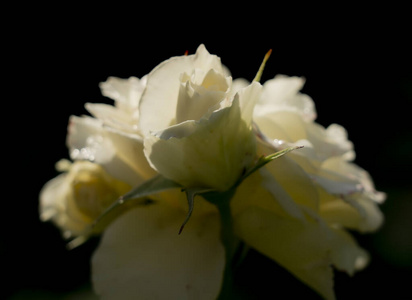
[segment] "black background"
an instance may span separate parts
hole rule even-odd
[[[68,252],[58,230],[50,224],[38,220],[38,195],[42,185],[58,174],[53,167],[59,159],[68,157],[65,141],[68,116],[85,114],[84,102],[112,102],[100,94],[98,84],[111,76],[126,78],[130,76],[142,77],[160,62],[172,56],[195,52],[198,45],[203,42],[210,52],[219,56],[235,78],[242,77],[252,80],[266,51],[273,50],[261,81],[273,78],[277,74],[304,76],[307,80],[303,92],[313,97],[318,113],[318,122],[325,126],[334,123],[342,124],[348,131],[357,153],[356,163],[370,172],[378,189],[388,193],[387,202],[381,207],[386,217],[385,225],[375,234],[357,235],[358,241],[373,255],[370,267],[351,278],[336,272],[336,291],[338,299],[358,299],[388,296],[392,299],[412,299],[409,285],[412,277],[412,189],[410,185],[411,151],[412,141],[410,121],[412,97],[412,73],[410,37],[410,26],[402,8],[358,9],[327,8],[320,16],[306,12],[303,19],[292,10],[275,9],[264,14],[265,6],[252,11],[199,15],[195,8],[185,15],[161,15],[168,9],[156,10],[121,8],[110,14],[102,15],[93,9],[83,13],[83,8],[52,8],[52,14],[44,7],[33,11],[26,7],[23,15],[16,13],[10,24],[13,30],[5,30],[3,74],[2,151],[4,171],[0,250],[3,279],[1,297],[8,299],[63,299],[73,292],[89,284],[89,261],[97,240]],[[253,252],[242,267],[239,283],[258,298],[271,292],[276,299],[304,296],[315,300],[317,296],[276,265]]]

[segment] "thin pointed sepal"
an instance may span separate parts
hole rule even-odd
[[[188,213],[186,217],[179,230],[179,235],[181,234],[185,226],[189,220],[192,214],[194,207],[194,199],[196,195],[207,193],[212,191],[211,189],[197,188],[190,188],[185,190],[187,198],[188,204]]]
[[[270,56],[272,52],[272,49],[270,49],[265,55],[263,60],[255,77],[253,80],[253,81],[260,82],[261,77],[263,73],[266,63]]]

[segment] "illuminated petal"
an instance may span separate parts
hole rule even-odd
[[[214,299],[218,294],[221,286],[224,263],[224,250],[219,240],[219,223],[216,215],[208,215],[201,217],[193,216],[181,235],[176,234],[186,213],[163,205],[153,204],[149,206],[136,209],[119,218],[105,232],[100,245],[94,255],[92,261],[92,277],[95,290],[103,299]]]
[[[101,121],[88,117],[81,117],[71,116],[68,128],[67,143],[70,153],[71,160],[88,160],[100,164],[112,176],[133,186],[144,180],[137,168],[141,163],[145,163],[145,159],[138,162],[125,161],[121,156],[118,151],[127,151],[131,148],[142,148],[142,142],[134,139],[122,139],[121,135],[116,142],[116,146],[108,136],[108,132],[103,126]],[[139,154],[138,149],[135,155],[134,153],[131,159]]]
[[[138,121],[133,112],[118,109],[118,108],[111,105],[103,104],[86,103],[85,107],[94,117],[102,121],[104,125],[122,131],[122,132],[140,134],[137,126]]]
[[[224,99],[231,84],[231,77],[226,78],[223,74],[217,73],[214,69],[210,69],[206,74],[202,74],[202,80],[199,85],[198,85],[190,80],[197,81],[196,75],[201,72],[196,70],[191,78],[186,78],[184,82],[181,83],[176,111],[176,123],[180,123],[189,120],[198,120],[205,116],[209,112],[208,116],[220,102]]]
[[[145,156],[143,149],[143,140],[140,136],[133,134],[124,133],[120,131],[113,129],[109,128],[105,128],[106,135],[111,141],[116,151],[117,156],[138,174],[141,179],[140,181],[135,181],[134,185],[140,184],[142,179],[145,180],[150,178],[157,174],[155,170],[150,166]]]
[[[258,116],[266,114],[270,112],[279,111],[293,111],[299,113],[306,122],[313,121],[316,117],[315,107],[312,99],[308,96],[299,92],[303,86],[305,81],[303,78],[295,77],[290,77],[282,75],[277,75],[273,80],[269,80],[264,83],[262,96],[256,107],[255,116]]]
[[[114,77],[110,77],[104,82],[100,83],[100,88],[103,95],[112,99],[116,101],[116,106],[125,107],[129,109],[134,108],[138,108],[139,102],[145,86],[146,81],[146,77],[139,79],[135,77],[131,77],[127,79],[125,79]]]
[[[237,79],[233,79],[232,83],[231,92],[233,95],[243,88],[251,84],[250,83],[250,82],[243,78],[235,78]]]
[[[291,143],[295,142],[302,139],[306,139],[306,127],[307,125],[302,119],[299,115],[293,112],[281,111],[257,117],[255,115],[254,120],[261,130],[268,138],[272,140],[276,139]]]
[[[157,134],[145,139],[145,153],[154,168],[166,177],[175,181],[187,187],[205,187],[223,190],[230,188],[241,175],[243,169],[246,165],[244,159],[248,156],[252,161],[253,145],[253,138],[245,123],[241,123],[238,102],[234,102],[232,106],[218,111],[208,120],[194,121],[177,125]],[[237,145],[251,146],[237,149]]]
[[[180,77],[184,74],[191,74],[196,68],[206,70],[215,69],[218,73],[223,73],[223,69],[220,60],[217,56],[209,54],[204,45],[200,45],[195,55],[173,57],[159,64],[148,76],[146,89],[142,96],[140,107],[140,126],[144,135],[148,135],[150,131],[157,131],[166,128],[174,123],[178,98],[180,87]]]
[[[86,228],[88,219],[83,216],[73,204],[70,198],[70,186],[67,181],[68,174],[60,174],[60,175],[52,179],[45,184],[40,193],[40,217],[42,221],[52,221],[57,227],[61,229],[64,237],[69,238],[79,234]]]
[[[144,142],[146,156],[153,167],[160,173],[186,187],[196,187],[213,188],[219,190],[225,190],[231,187],[251,163],[254,158],[255,148],[255,138],[250,126],[252,111],[260,89],[260,84],[256,83],[240,91],[235,97],[231,106],[223,108],[212,113],[208,119],[202,119],[198,121],[187,121],[164,130],[146,138]],[[243,104],[245,109],[241,111],[240,104]]]

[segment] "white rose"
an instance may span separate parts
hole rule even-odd
[[[143,79],[132,78],[125,80],[111,78],[101,85],[103,94],[115,99],[115,106],[100,104],[86,104],[94,117],[71,117],[69,128],[68,143],[74,163],[67,173],[59,176],[46,185],[42,193],[42,218],[54,220],[57,225],[76,234],[112,201],[131,185],[138,185],[146,179],[153,178],[144,188],[153,189],[158,179],[168,182],[164,176],[188,188],[202,188],[224,191],[231,188],[251,166],[258,155],[267,155],[289,146],[306,146],[265,165],[240,183],[230,203],[234,234],[241,241],[279,263],[326,299],[334,299],[332,266],[349,274],[363,268],[368,263],[368,255],[345,229],[368,231],[376,229],[383,220],[376,203],[383,201],[384,195],[376,192],[369,174],[353,163],[354,151],[343,127],[334,124],[327,128],[315,123],[316,113],[312,98],[299,92],[303,85],[302,78],[280,76],[261,85],[255,81],[249,85],[242,80],[233,81],[217,56],[209,54],[202,44],[194,55],[172,58],[162,63]],[[180,189],[173,181],[170,190],[154,189],[150,205],[138,206],[116,219],[106,230],[92,260],[92,280],[96,292],[107,299],[153,297],[176,299],[213,299],[219,295],[227,257],[220,237],[222,224],[217,207],[201,197],[196,198],[196,207],[182,235],[177,235],[177,231],[187,214],[187,201]],[[252,129],[252,117],[256,126]]]
[[[237,233],[249,245],[276,261],[327,299],[334,299],[332,266],[351,275],[368,264],[368,253],[358,246],[346,229],[357,230],[363,232],[376,230],[382,223],[383,217],[377,205],[384,200],[384,194],[375,191],[371,178],[366,172],[350,161],[354,158],[353,144],[348,140],[344,128],[335,124],[325,128],[314,122],[316,115],[314,105],[310,97],[299,92],[303,85],[303,78],[279,76],[264,83],[262,95],[255,107],[254,118],[258,140],[258,153],[266,154],[295,145],[305,146],[267,165],[260,172],[261,179],[254,182],[247,180],[240,186],[233,203]],[[261,195],[260,185],[276,199],[277,205],[265,200],[269,197]],[[247,199],[251,197],[259,199],[252,204]]]
[[[131,187],[107,174],[100,165],[86,161],[77,161],[72,164],[67,161],[60,161],[57,168],[66,172],[49,181],[43,188],[40,194],[40,216],[43,221],[53,221],[62,231],[65,238],[69,238],[80,235],[91,224],[117,199],[128,191]]]
[[[103,95],[107,96],[115,100],[115,105],[86,103],[86,108],[95,118],[87,116],[78,117],[72,116],[69,123],[68,130],[67,142],[70,152],[70,156],[72,160],[90,160],[103,166],[107,172],[116,178],[134,186],[155,175],[156,173],[149,165],[143,153],[143,140],[139,124],[139,105],[142,93],[145,87],[146,82],[146,78],[139,79],[135,77],[131,77],[128,79],[122,79],[114,77],[110,77],[107,81],[100,84]]]
[[[250,166],[255,158],[255,138],[251,129],[251,121],[254,104],[260,96],[261,85],[255,82],[236,93],[232,88],[232,78],[228,75],[219,58],[208,53],[205,47],[201,44],[195,55],[176,57],[170,59],[157,66],[148,76],[146,89],[142,96],[140,108],[140,124],[144,137],[144,148],[146,156],[151,166],[164,176],[177,182],[186,187],[209,188],[222,191],[230,188]]]
[[[42,188],[40,207],[42,220],[52,220],[66,233],[65,237],[72,237],[82,234],[88,225],[103,213],[104,209],[133,187],[152,177],[156,173],[149,165],[143,153],[143,141],[138,124],[139,116],[138,108],[142,92],[145,87],[145,77],[140,79],[133,77],[126,79],[111,77],[106,81],[100,84],[102,94],[115,100],[115,105],[86,103],[86,107],[95,118],[88,116],[71,116],[68,128],[67,143],[73,164],[64,168],[65,173],[53,179]],[[76,194],[76,190],[85,192],[90,189],[90,196],[87,200],[84,195]],[[76,189],[73,182],[80,182]],[[86,212],[89,208],[95,210]]]
[[[351,162],[355,156],[352,143],[348,140],[346,131],[341,125],[333,124],[326,128],[314,122],[316,115],[315,109],[312,99],[308,96],[299,92],[305,82],[302,78],[294,77],[278,76],[266,82],[263,86],[262,96],[256,106],[254,120],[263,135],[263,141],[268,143],[260,143],[261,150],[268,146],[272,149],[279,149],[293,145],[304,145],[303,149],[291,153],[285,160],[293,160],[316,184],[318,189],[322,190],[322,200],[319,205],[320,213],[333,224],[343,222],[348,227],[362,231],[372,231],[379,227],[382,222],[382,216],[376,204],[381,202],[386,198],[384,194],[376,191],[373,183],[367,172]],[[350,211],[348,206],[352,206],[353,213],[351,218],[345,217],[337,219],[339,212]],[[277,179],[281,180],[282,175],[278,174]]]

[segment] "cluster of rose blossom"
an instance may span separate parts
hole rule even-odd
[[[52,220],[61,230],[66,238],[80,237],[117,200],[132,189],[159,175],[176,183],[176,187],[143,196],[146,200],[121,211],[97,233],[103,234],[100,243],[92,258],[92,278],[95,291],[106,299],[134,299],[137,294],[143,299],[214,299],[219,295],[225,266],[225,250],[220,237],[221,224],[217,207],[200,196],[196,198],[190,219],[181,235],[176,234],[188,212],[187,196],[181,189],[204,189],[220,193],[237,186],[230,203],[234,234],[243,243],[274,260],[326,299],[334,299],[333,282],[333,268],[351,274],[368,264],[368,254],[356,242],[347,230],[370,232],[379,228],[383,218],[378,206],[386,196],[376,191],[368,173],[353,163],[354,151],[343,126],[333,124],[326,128],[315,122],[316,112],[312,98],[300,92],[305,81],[299,77],[278,76],[262,84],[257,80],[233,79],[218,57],[209,53],[201,44],[195,54],[173,57],[161,63],[145,77],[124,79],[112,77],[100,85],[103,95],[115,100],[114,105],[87,103],[86,107],[92,116],[72,116],[69,123],[67,141],[71,160],[62,160],[56,165],[61,174],[47,183],[41,193],[40,211],[42,221]],[[296,146],[300,147],[258,169],[246,177],[241,177],[254,167],[259,158]]]

